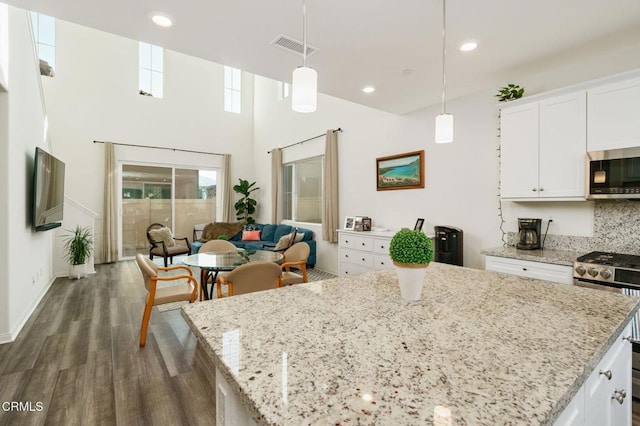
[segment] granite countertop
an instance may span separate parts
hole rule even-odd
[[[492,256],[539,262],[569,266],[573,266],[574,261],[580,256],[584,255],[584,252],[577,252],[557,250],[551,250],[547,249],[541,250],[519,250],[512,246],[480,250],[482,251],[480,253],[488,256]]]
[[[572,398],[638,308],[638,298],[602,291],[532,280],[504,274],[433,263],[427,269],[422,299],[410,304],[401,298],[394,270],[372,272],[348,278],[339,278],[193,304],[183,308],[183,315],[218,369],[236,390],[250,414],[261,424],[431,424],[438,406],[451,411],[452,424],[551,424]]]

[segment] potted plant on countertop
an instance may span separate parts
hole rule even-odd
[[[77,225],[75,229],[66,231],[70,234],[64,238],[64,250],[66,260],[70,263],[69,278],[74,279],[82,278],[86,276],[86,264],[87,260],[91,255],[93,251],[93,237],[89,228]]]
[[[424,283],[424,279],[426,268],[433,259],[433,243],[431,239],[421,231],[417,230],[401,229],[392,238],[389,248],[390,256],[393,261],[398,279],[402,297],[408,301],[416,301],[420,299]]]

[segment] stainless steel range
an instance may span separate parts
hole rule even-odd
[[[596,288],[613,291],[622,292],[626,294],[636,294],[626,290],[640,290],[640,256],[633,255],[602,252],[592,252],[578,258],[574,264],[574,284],[580,286]]]

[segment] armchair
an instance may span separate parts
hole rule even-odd
[[[191,250],[191,247],[187,237],[174,237],[170,229],[159,223],[154,223],[148,226],[146,233],[150,246],[149,257],[152,261],[154,256],[162,256],[164,260],[164,266],[168,267],[168,258],[173,265],[173,256],[184,254],[189,254]],[[176,240],[184,240],[186,245],[176,243]]]

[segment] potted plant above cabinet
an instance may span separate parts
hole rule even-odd
[[[66,260],[70,263],[69,274],[69,278],[73,279],[77,279],[85,277],[87,273],[86,268],[88,259],[91,255],[93,251],[93,237],[90,229],[86,227],[82,227],[78,225],[74,230],[67,230],[68,234],[64,239],[64,251]]]

